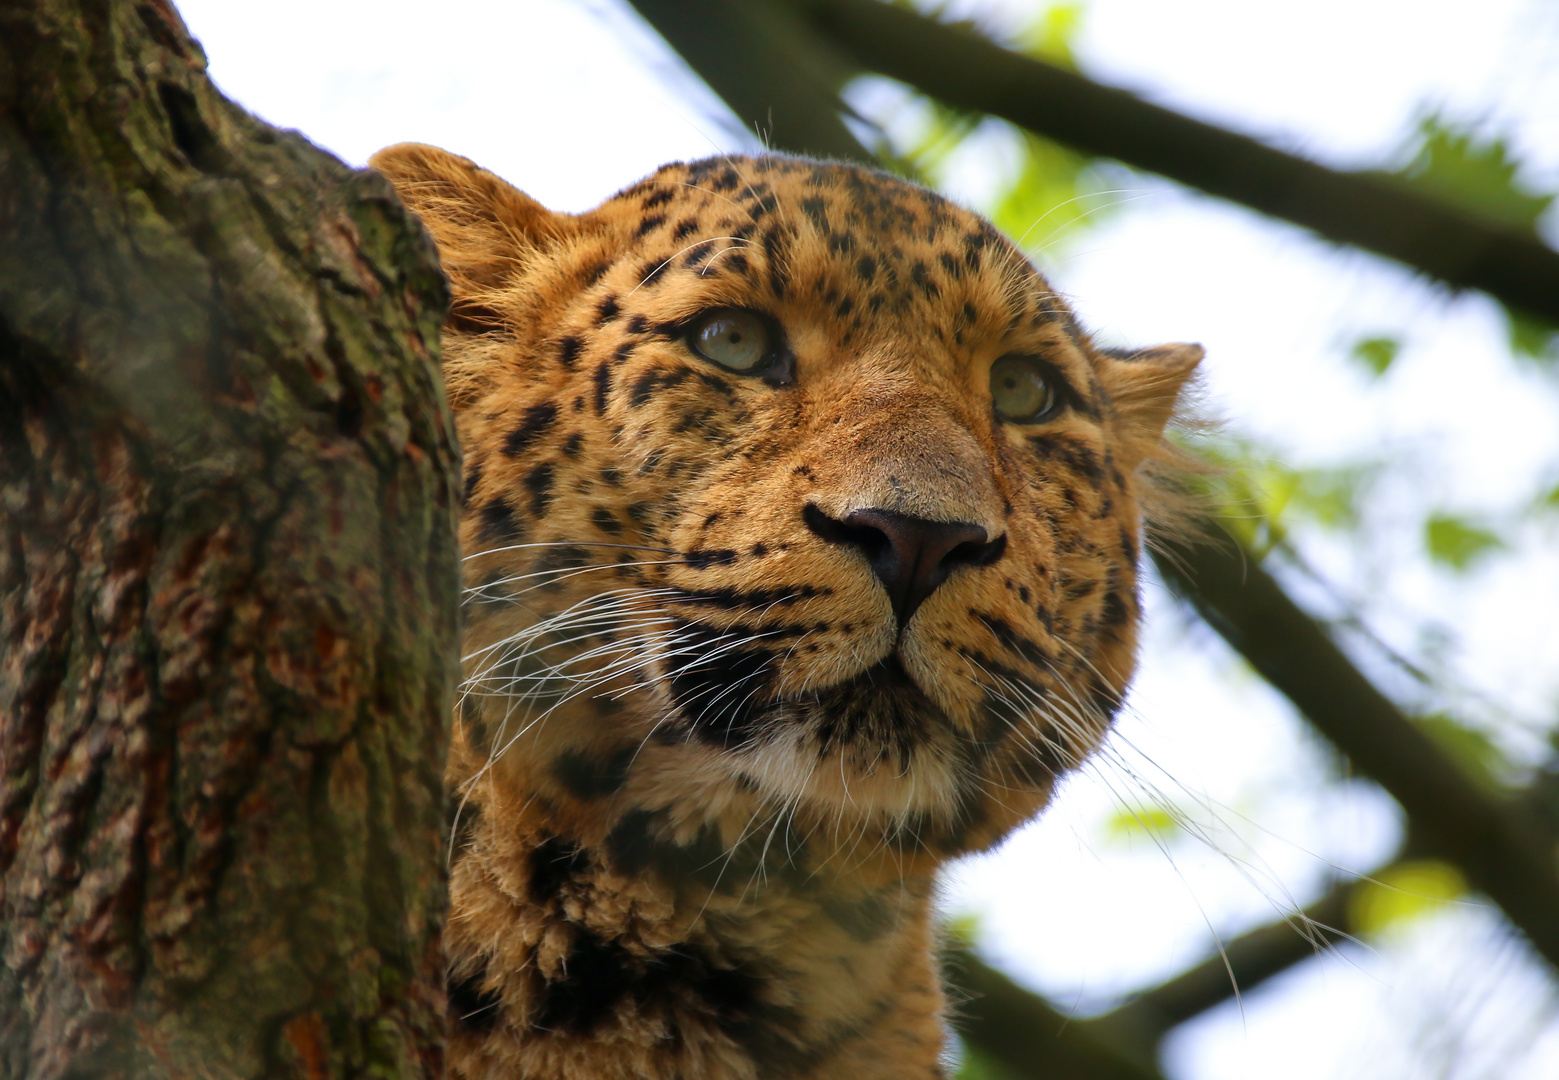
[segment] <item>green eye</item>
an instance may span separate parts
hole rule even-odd
[[[688,337],[691,348],[701,356],[732,371],[751,372],[763,368],[771,358],[772,348],[769,329],[762,318],[751,312],[738,309],[720,309],[701,317],[691,325]]]
[[[1035,422],[1044,418],[1055,409],[1059,401],[1051,376],[1045,366],[1028,357],[1014,355],[1001,357],[993,364],[990,373],[991,395],[996,412],[1004,419],[1015,422]]]

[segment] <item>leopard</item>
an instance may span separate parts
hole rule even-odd
[[[465,1078],[708,1080],[935,1078],[951,1068],[936,905],[938,870],[952,858],[988,849],[1043,810],[1063,778],[1099,748],[1122,705],[1136,662],[1144,523],[1162,511],[1177,449],[1165,432],[1204,350],[1190,343],[1121,350],[1098,345],[1021,249],[978,214],[911,180],[856,164],[771,154],[725,155],[667,165],[585,213],[554,212],[473,161],[434,147],[402,143],[371,158],[434,240],[452,295],[441,338],[446,389],[463,453],[463,676],[449,754],[448,1070]]]

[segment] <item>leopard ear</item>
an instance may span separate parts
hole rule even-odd
[[[1167,423],[1174,414],[1181,390],[1202,359],[1205,351],[1200,344],[1177,343],[1132,350],[1105,350],[1102,373],[1123,425],[1132,437],[1150,446],[1158,442]]]
[[[431,146],[407,143],[384,148],[370,158],[370,165],[388,178],[402,201],[420,217],[436,243],[457,304],[502,287],[521,274],[530,260],[575,232],[578,220],[572,215],[553,212],[492,173],[465,158]]]

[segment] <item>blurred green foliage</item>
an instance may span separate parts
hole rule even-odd
[[[1276,454],[1249,438],[1222,433],[1198,440],[1193,452],[1213,465],[1213,471],[1201,483],[1201,497],[1210,504],[1224,526],[1260,558],[1287,540],[1291,527],[1302,523],[1340,532],[1358,529],[1371,486],[1383,464],[1364,460],[1330,467],[1297,468],[1279,461]]]
[[[910,94],[902,108],[913,115],[913,122],[905,126],[902,115],[867,118],[883,133],[871,149],[895,169],[935,187],[945,188],[972,136],[980,132],[1005,144],[1006,154],[991,154],[989,146],[980,149],[987,157],[1006,158],[1008,162],[982,212],[1027,251],[1052,253],[1123,200],[1115,182],[1125,172],[997,120],[952,109],[919,94]],[[1083,3],[1062,3],[1039,8],[1005,43],[1010,47],[1043,61],[1076,70],[1073,42],[1086,13]],[[947,19],[945,6],[927,7],[903,0],[898,4],[989,37],[989,29],[969,22]],[[887,130],[913,127],[914,135],[897,141],[886,134]]]
[[[1169,807],[1146,805],[1120,809],[1105,820],[1102,831],[1105,839],[1120,842],[1127,842],[1139,838],[1146,837],[1158,844],[1175,838],[1183,831],[1182,822],[1187,820],[1182,812]]]
[[[1038,11],[1027,25],[1019,31],[1013,44],[1020,51],[1030,56],[1070,70],[1078,70],[1072,45],[1082,25],[1086,11],[1083,3],[1055,3]]]
[[[1075,233],[1088,217],[1107,212],[1113,204],[1104,184],[1092,173],[1085,158],[1057,144],[1027,133],[1013,132],[1019,139],[1020,165],[988,209],[994,223],[1029,251],[1052,251],[1061,240]]]
[[[1465,572],[1483,557],[1507,546],[1506,541],[1497,533],[1460,516],[1446,513],[1432,513],[1426,518],[1423,529],[1425,550],[1432,560],[1457,572]]]
[[[979,914],[975,912],[963,912],[951,916],[942,922],[942,929],[948,944],[953,947],[972,948],[979,939],[981,931]]]
[[[1551,363],[1559,356],[1559,332],[1546,322],[1521,312],[1506,310],[1508,342],[1513,353],[1518,356]]]
[[[1377,378],[1384,375],[1396,358],[1402,347],[1401,339],[1391,336],[1373,336],[1361,339],[1354,343],[1350,351],[1351,357]]]
[[[1417,860],[1399,863],[1360,883],[1349,898],[1349,923],[1357,934],[1367,937],[1398,931],[1465,895],[1468,887],[1465,878],[1455,866],[1438,860]]]
[[[966,1045],[962,1043],[959,1068],[955,1075],[955,1080],[1015,1080],[1013,1074],[999,1063],[980,1054]]]
[[[1539,221],[1553,205],[1557,195],[1534,190],[1520,178],[1521,166],[1506,138],[1477,130],[1475,126],[1453,122],[1435,111],[1422,116],[1408,147],[1410,161],[1393,176],[1418,190],[1524,233],[1537,234]],[[1506,309],[1509,348],[1517,356],[1552,362],[1559,354],[1559,330],[1524,313]]]
[[[1534,192],[1517,178],[1521,167],[1505,138],[1480,132],[1470,125],[1458,124],[1435,112],[1422,117],[1410,142],[1413,157],[1395,175],[1417,189],[1525,233],[1536,233],[1538,220],[1554,202],[1556,195]]]

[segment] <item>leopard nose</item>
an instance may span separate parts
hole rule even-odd
[[[985,528],[969,522],[938,522],[878,508],[856,509],[841,519],[832,518],[812,503],[803,507],[803,520],[809,529],[827,542],[853,546],[861,550],[886,590],[900,628],[905,626],[918,608],[959,565],[984,566],[999,560],[1006,547],[1006,535],[989,542]]]

